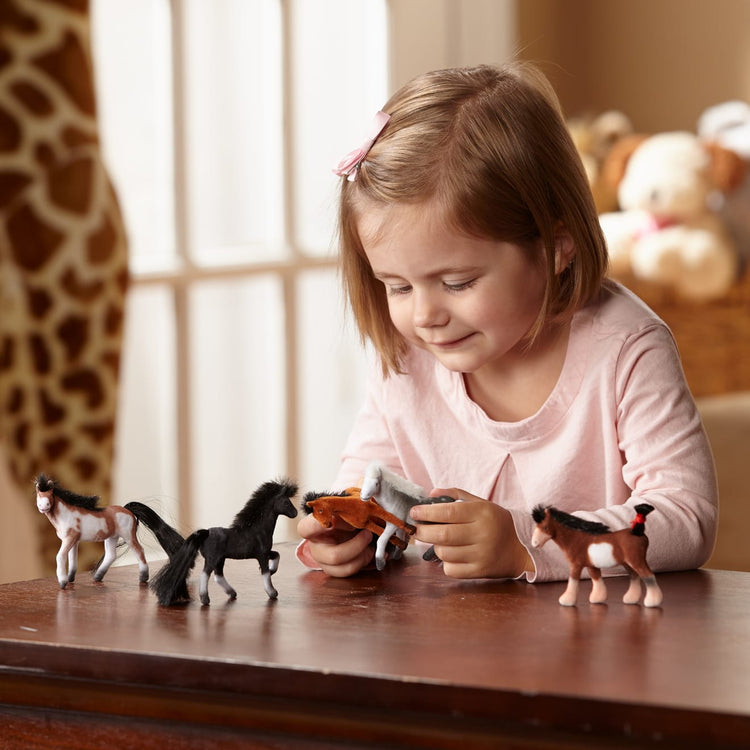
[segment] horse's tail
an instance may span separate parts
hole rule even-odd
[[[160,545],[168,555],[170,559],[181,549],[185,540],[175,529],[164,521],[154,510],[140,502],[129,502],[124,507],[134,515],[138,521],[142,523],[153,533]]]
[[[187,578],[194,565],[199,550],[209,533],[208,529],[201,529],[190,535],[170,558],[169,562],[159,570],[148,586],[155,593],[160,604],[164,606],[170,606],[182,601],[186,601],[190,599],[187,587]]]
[[[634,519],[631,523],[631,534],[638,536],[643,536],[645,532],[645,523],[646,517],[650,512],[654,510],[654,507],[646,503],[642,503],[635,506],[636,515]]]

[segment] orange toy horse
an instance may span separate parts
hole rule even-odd
[[[646,515],[654,509],[648,504],[635,505],[636,516],[630,528],[613,532],[604,524],[588,521],[563,512],[553,507],[536,506],[531,514],[537,525],[530,540],[533,547],[540,548],[550,539],[556,542],[570,562],[570,572],[567,589],[558,600],[562,606],[575,606],[581,572],[584,567],[588,568],[592,581],[592,589],[589,599],[590,603],[605,603],[607,596],[607,590],[601,575],[601,569],[623,565],[630,576],[630,585],[622,601],[627,604],[637,604],[641,594],[641,579],[647,588],[643,606],[656,608],[662,604],[663,596],[652,571],[646,563],[648,540],[644,533]]]
[[[386,524],[391,524],[409,535],[413,534],[416,530],[414,526],[405,522],[385,509],[372,499],[362,500],[358,487],[352,487],[339,494],[328,495],[310,492],[304,496],[302,506],[303,511],[314,516],[319,523],[326,528],[332,528],[336,517],[356,528],[366,529],[379,536],[384,532]],[[394,534],[390,540],[395,546],[403,550],[407,543]]]

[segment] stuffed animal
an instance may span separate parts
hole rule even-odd
[[[746,162],[745,176],[738,188],[725,196],[719,209],[719,213],[734,240],[740,255],[746,264],[750,261],[750,103],[734,100],[715,105],[705,110],[698,120],[697,132],[700,138],[707,142],[714,142],[739,155]]]
[[[602,167],[606,160],[611,149],[622,139],[632,134],[633,128],[631,121],[625,114],[617,110],[608,110],[596,116],[583,116],[572,118],[567,122],[568,129],[580,156],[593,193],[597,210],[601,212],[614,210],[617,206],[616,189],[602,172]]]
[[[737,186],[744,173],[743,161],[738,155],[716,144],[708,144],[689,132],[668,132],[633,140],[631,153],[625,159],[621,153],[622,173],[617,192],[620,211],[601,214],[600,221],[609,247],[611,271],[615,277],[629,275],[670,288],[681,298],[705,301],[724,296],[736,278],[739,266],[737,250],[723,223],[711,206],[717,192],[728,193]]]

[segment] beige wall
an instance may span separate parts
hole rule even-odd
[[[637,130],[647,132],[681,129],[694,130],[698,116],[707,107],[735,97],[750,101],[750,0],[552,0],[518,0],[517,7],[520,55],[539,62],[554,84],[568,116],[618,107],[630,116]]]
[[[512,58],[515,50],[516,16],[516,0],[388,0],[389,34],[390,93],[418,74],[434,69],[483,63],[501,63]]]

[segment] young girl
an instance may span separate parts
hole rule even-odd
[[[378,356],[365,403],[355,422],[335,487],[358,485],[370,460],[378,459],[407,479],[464,502],[422,506],[412,512],[417,540],[434,545],[449,577],[525,577],[530,581],[563,580],[570,568],[556,544],[531,549],[532,508],[540,502],[619,529],[631,524],[636,503],[649,502],[656,510],[648,518],[649,563],[655,571],[692,568],[706,562],[713,548],[717,517],[717,488],[712,456],[671,335],[664,323],[630,292],[605,277],[607,253],[588,183],[549,83],[532,66],[517,65],[435,71],[414,79],[392,97],[378,117],[371,139],[342,162],[339,226],[344,286],[363,339],[372,343]],[[370,532],[342,528],[326,531],[309,515],[299,522],[299,559],[334,576],[349,576],[371,562]]]

